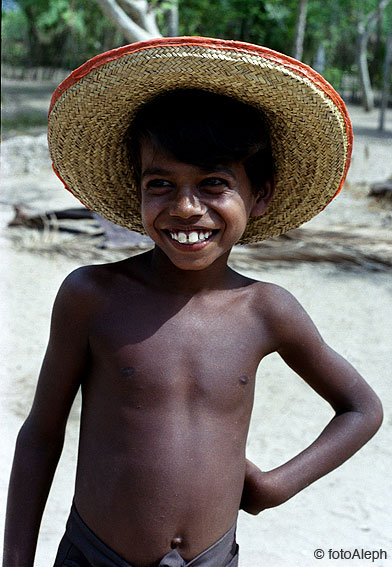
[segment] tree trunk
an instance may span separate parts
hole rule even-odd
[[[305,31],[306,24],[307,6],[307,0],[299,0],[297,17],[295,35],[293,47],[293,57],[297,59],[302,59],[303,51],[303,47]]]
[[[374,108],[374,99],[369,74],[367,58],[367,46],[370,32],[374,27],[388,4],[391,0],[379,0],[377,9],[365,15],[363,13],[359,14],[357,27],[358,33],[358,70],[362,93],[362,99],[364,108],[367,112]]]
[[[42,58],[42,54],[46,51],[42,47],[40,40],[39,34],[33,7],[28,5],[22,8],[23,12],[24,11],[27,23],[28,52],[29,53],[28,57],[29,57],[28,65],[31,66],[37,67],[41,66],[43,57]]]
[[[325,45],[322,43],[320,43],[317,50],[316,55],[316,56],[313,63],[313,67],[318,73],[323,74],[325,68],[326,60],[326,54]]]
[[[389,29],[386,41],[386,49],[384,62],[383,79],[383,84],[381,102],[379,122],[379,132],[384,130],[386,110],[388,106],[389,95],[391,75],[392,44],[392,20],[391,20]]]
[[[150,9],[146,0],[122,0],[122,4],[126,7],[126,11],[114,0],[96,0],[105,16],[111,21],[130,43],[153,39],[161,36],[155,20],[155,13]],[[131,12],[132,16],[128,16]]]
[[[153,5],[148,3],[148,0],[118,0],[118,2],[131,19],[139,26],[150,33],[155,37],[160,37],[161,34],[156,22],[156,14],[154,10]]]
[[[379,70],[379,66],[378,62],[382,59],[383,53],[383,27],[384,11],[378,3],[377,10],[377,19],[375,33],[375,42],[372,56],[370,60],[369,70],[371,83],[373,83],[377,76]]]
[[[179,20],[178,5],[178,0],[173,0],[170,5],[166,11],[165,16],[167,28],[167,35],[170,37],[178,37]]]
[[[374,107],[374,98],[368,69],[367,56],[367,48],[369,33],[366,29],[363,21],[362,20],[358,22],[358,69],[362,95],[362,101],[365,111],[370,112]]]

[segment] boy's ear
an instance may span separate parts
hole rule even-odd
[[[250,217],[255,217],[260,216],[264,214],[274,194],[276,183],[275,175],[273,176],[265,182],[263,186],[259,191],[256,196],[255,201],[250,213]]]

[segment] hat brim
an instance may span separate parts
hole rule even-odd
[[[72,73],[56,90],[52,98],[49,114],[48,142],[54,170],[69,190],[85,205],[111,221],[132,230],[144,233],[141,221],[134,174],[127,157],[124,137],[138,109],[160,93],[176,89],[195,88],[226,95],[249,104],[261,110],[267,118],[277,174],[275,194],[266,212],[260,217],[251,217],[239,244],[251,243],[284,233],[311,219],[327,205],[341,189],[349,166],[352,148],[352,128],[344,103],[334,89],[317,73],[303,63],[269,49],[241,42],[192,37],[166,38],[132,44],[104,53],[89,61]]]

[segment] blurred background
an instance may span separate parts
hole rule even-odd
[[[263,45],[299,59],[313,67],[323,75],[348,102],[360,103],[370,112],[376,104],[380,108],[379,127],[385,128],[385,116],[382,112],[388,104],[392,35],[392,2],[388,0],[220,0],[79,0],[3,0],[2,5],[2,57],[5,101],[10,90],[6,79],[59,82],[67,73],[98,53],[125,44],[160,36],[199,35],[245,41]],[[22,125],[42,125],[43,117],[39,112],[27,113],[20,108],[17,114],[3,116],[3,134]]]

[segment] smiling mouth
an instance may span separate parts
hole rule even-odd
[[[187,245],[202,243],[208,241],[214,234],[218,232],[217,230],[209,230],[205,229],[201,230],[194,230],[196,229],[186,231],[184,230],[170,230],[170,229],[166,231],[172,240],[176,241],[181,244],[189,244]]]

